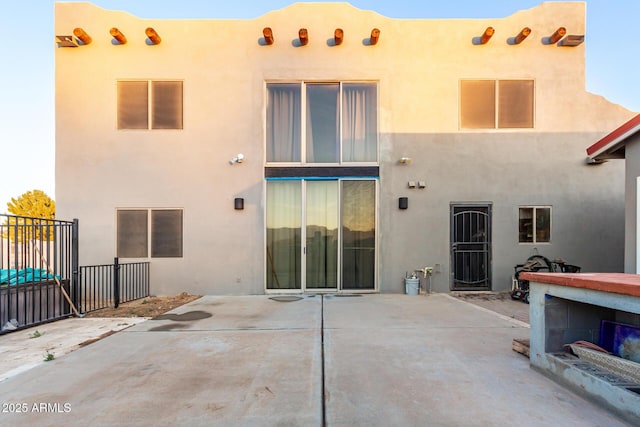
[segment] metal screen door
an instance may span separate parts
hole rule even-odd
[[[491,286],[490,280],[491,262],[491,205],[451,205],[451,261],[452,289],[457,290],[489,290]]]

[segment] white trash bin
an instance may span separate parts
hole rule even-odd
[[[405,286],[406,294],[414,296],[419,294],[420,279],[418,278],[413,277],[409,278],[405,278]]]

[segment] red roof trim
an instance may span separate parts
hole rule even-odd
[[[640,113],[607,135],[594,144],[587,148],[587,154],[592,157],[597,154],[600,154],[610,148],[622,141],[636,132],[640,131]]]

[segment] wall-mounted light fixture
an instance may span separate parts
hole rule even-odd
[[[577,46],[583,43],[584,41],[584,35],[568,35],[561,41],[560,46],[564,46],[573,47]]]
[[[263,35],[265,42],[266,45],[271,45],[274,43],[274,39],[272,29],[269,27],[265,27],[263,30]]]
[[[515,37],[514,42],[515,44],[519,44],[523,41],[530,35],[531,31],[532,30],[528,27],[526,27],[521,30],[521,32]]]
[[[302,46],[303,46],[307,45],[309,41],[308,32],[306,28],[301,28],[299,31],[299,41]]]
[[[480,42],[482,44],[486,44],[491,38],[494,35],[495,31],[493,27],[487,27],[481,37]]]
[[[342,29],[338,28],[334,30],[334,41],[335,45],[341,45],[343,41],[344,34]]]
[[[234,209],[237,210],[243,210],[244,208],[244,198],[235,198],[234,201]]]
[[[118,28],[114,27],[110,29],[110,33],[113,38],[120,44],[126,44],[127,40],[123,33],[118,29]]]
[[[369,41],[370,45],[376,45],[378,42],[380,34],[380,30],[377,28],[373,28],[375,29],[372,29]]]
[[[401,157],[398,162],[405,165],[410,164],[412,162],[412,158],[408,157]]]
[[[244,160],[244,156],[242,153],[238,153],[237,156],[230,160],[229,163],[230,165],[234,165],[236,163],[242,163]]]
[[[160,36],[157,33],[152,27],[148,27],[147,29],[146,27],[145,33],[151,42],[155,45],[156,45],[160,44],[161,40]]]
[[[399,206],[398,204],[399,209],[404,210],[406,210],[408,207],[408,197],[400,197],[399,200]]]
[[[78,47],[78,44],[73,40],[73,36],[69,35],[56,35],[56,39],[58,44],[58,47],[70,47],[74,48]]]
[[[554,44],[556,43],[565,36],[566,32],[566,28],[564,27],[560,27],[549,37],[548,42],[548,44]]]
[[[85,45],[87,45],[91,43],[92,42],[92,38],[81,28],[75,28],[73,31],[74,35]]]

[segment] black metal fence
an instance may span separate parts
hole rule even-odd
[[[120,264],[117,258],[110,265],[79,266],[78,220],[67,221],[0,214],[0,334],[108,307],[118,307],[119,304],[148,296],[150,288],[150,262],[143,262]]]
[[[80,266],[78,275],[80,295],[79,302],[79,310],[84,313],[110,307],[118,307],[120,303],[131,301],[149,296],[150,284],[150,262],[126,263],[122,265],[116,257],[113,264],[86,266]]]
[[[0,334],[69,316],[72,312],[72,305],[78,290],[74,285],[74,274],[77,270],[78,254],[78,220],[66,221],[0,214]]]

